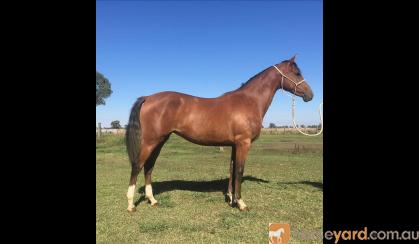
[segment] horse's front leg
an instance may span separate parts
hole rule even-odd
[[[244,140],[237,141],[236,144],[236,157],[234,170],[235,180],[234,178],[235,185],[234,190],[235,188],[234,195],[234,200],[241,211],[247,211],[249,210],[245,203],[244,202],[241,197],[241,188],[242,178],[244,171],[245,162],[249,149],[250,149],[251,141],[250,139],[242,139]]]
[[[235,156],[236,158],[235,152],[236,150],[234,145],[233,144],[232,148],[230,164],[230,174],[229,179],[228,188],[226,196],[226,200],[230,206],[233,206],[233,190],[234,172],[234,168]]]

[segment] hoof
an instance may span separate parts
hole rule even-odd
[[[156,208],[158,207],[158,202],[157,202],[153,204],[151,204],[151,207]]]
[[[237,207],[238,207],[240,211],[249,211],[249,209],[246,205],[242,199],[238,199],[240,200],[236,200]]]
[[[128,208],[127,211],[131,213],[136,212],[136,208],[135,207],[133,208]]]
[[[235,204],[233,204],[233,199],[232,201],[231,195],[230,197],[227,193],[225,196],[225,202],[227,202],[230,207],[234,207]]]
[[[249,211],[249,208],[247,206],[243,208],[239,208],[239,210],[245,212]]]
[[[237,206],[237,203],[233,201],[226,201],[230,207],[234,207],[233,208]]]

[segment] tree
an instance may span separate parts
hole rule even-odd
[[[121,128],[120,121],[118,120],[114,121],[112,121],[111,124],[112,129],[120,129]]]
[[[269,128],[276,128],[276,125],[274,123],[270,123],[269,126]]]
[[[105,98],[109,97],[110,96],[112,92],[111,87],[111,85],[108,79],[103,76],[105,75],[103,75],[97,71],[96,72],[96,106],[101,105],[105,105]]]

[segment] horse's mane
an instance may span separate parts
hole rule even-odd
[[[251,81],[258,77],[268,69],[272,67],[269,67],[258,73],[252,77],[247,81],[243,83],[242,83],[240,87],[232,91],[227,92],[223,94],[223,95],[235,92],[240,90],[247,86]],[[301,72],[299,68],[295,62],[293,62],[293,65],[297,72],[301,74]],[[289,60],[285,60],[280,63],[282,64],[288,62],[289,62]]]
[[[222,95],[232,93],[240,90],[247,86],[252,80],[256,78],[268,69],[272,67],[269,67],[267,68],[262,71],[258,73],[252,77],[247,81],[243,83],[242,83],[240,87],[232,91],[227,92]]]

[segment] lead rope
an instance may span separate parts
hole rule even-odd
[[[292,115],[294,128],[302,134],[308,136],[317,136],[321,134],[323,130],[323,120],[321,110],[321,108],[323,104],[323,102],[321,102],[318,109],[319,111],[321,127],[320,131],[314,134],[309,134],[302,131],[297,126],[295,120],[295,96],[293,96],[292,99]]]
[[[309,134],[302,131],[301,130],[301,129],[297,127],[295,120],[295,95],[297,88],[297,86],[303,82],[305,81],[303,80],[297,83],[285,75],[274,65],[272,66],[282,75],[281,84],[281,89],[283,93],[291,97],[292,99],[292,115],[293,125],[296,130],[302,134],[308,136],[317,136],[321,134],[323,130],[323,120],[321,110],[321,108],[323,104],[323,102],[320,103],[319,107],[319,111],[321,127],[320,131],[314,134]],[[283,87],[284,77],[285,77],[291,81],[295,84],[294,94],[291,96],[284,91]]]

